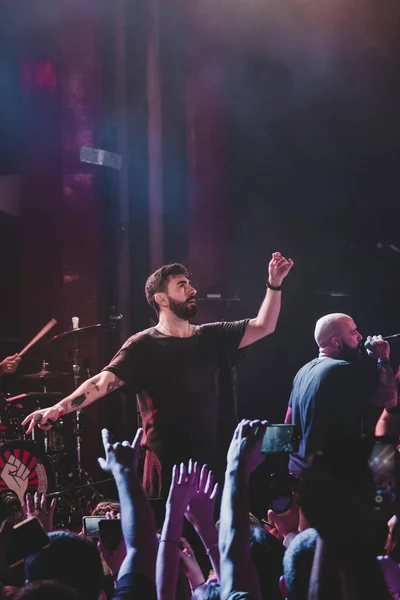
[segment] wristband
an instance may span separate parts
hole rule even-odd
[[[59,409],[59,414],[57,418],[57,419],[63,417],[65,415],[65,411],[62,405],[61,404],[57,404],[57,408]]]
[[[269,280],[267,280],[266,287],[272,290],[273,291],[281,291],[283,286],[282,287],[282,283],[280,286],[274,286],[270,284]]]

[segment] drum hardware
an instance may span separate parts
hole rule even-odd
[[[21,504],[23,506],[26,492],[33,493],[37,491],[41,493],[47,493],[55,484],[55,471],[48,456],[40,449],[38,445],[31,441],[19,440],[14,440],[6,442],[0,446],[0,493],[11,491],[16,494]]]
[[[108,483],[115,481],[113,477],[98,481],[84,484],[83,484],[76,486],[74,484],[73,488],[69,488],[61,490],[47,494],[47,497],[50,498],[59,496],[65,493],[71,493],[71,491],[75,491],[87,488],[95,487],[103,484]]]
[[[54,492],[51,492],[46,496],[50,499],[57,498],[57,508],[55,521],[58,527],[66,527],[73,530],[80,531],[82,526],[82,516],[91,514],[99,502],[104,500],[105,496],[97,488],[103,484],[108,484],[114,481],[114,478],[110,478],[96,482],[75,485],[75,473],[70,472],[68,475],[69,480],[67,485]]]
[[[73,342],[71,351],[72,373],[51,371],[47,361],[43,360],[40,371],[21,375],[22,380],[42,382],[43,390],[38,392],[28,392],[5,398],[4,410],[0,411],[0,512],[3,503],[14,513],[19,512],[26,492],[46,492],[49,497],[57,497],[61,500],[56,521],[61,525],[70,526],[76,520],[76,526],[80,527],[82,514],[89,514],[100,499],[99,485],[114,481],[112,478],[93,483],[88,473],[84,470],[81,460],[82,425],[81,410],[77,411],[74,419],[71,415],[60,419],[48,430],[34,428],[28,439],[21,424],[25,416],[36,409],[49,407],[64,396],[61,392],[47,392],[47,383],[62,377],[73,376],[75,390],[79,385],[81,375],[78,361],[80,348],[79,340],[81,336],[95,332],[115,330],[115,323],[92,325],[78,328],[79,319],[75,316],[72,321],[73,329],[54,336],[47,343],[65,339]],[[56,323],[51,320],[21,353],[25,352],[35,343]],[[9,473],[15,465],[21,477],[21,489],[13,489],[13,477],[14,473]],[[83,362],[84,376],[90,377],[90,361],[86,358]]]
[[[72,317],[72,329],[57,335],[50,339],[47,343],[51,343],[68,338],[70,337],[73,345],[72,352],[72,371],[75,389],[77,389],[79,385],[80,373],[80,366],[78,362],[79,352],[79,338],[83,335],[85,335],[94,331],[107,330],[113,325],[109,324],[98,324],[82,327],[79,328],[79,317]],[[77,460],[77,469],[78,477],[85,477],[82,467],[81,452],[82,433],[81,410],[77,410],[76,413],[75,432]],[[85,359],[88,363],[83,365],[87,373],[91,364]]]
[[[75,390],[79,387],[79,381],[81,377],[78,360],[80,348],[79,341],[81,337],[94,332],[103,332],[107,333],[110,330],[115,330],[116,323],[88,325],[90,326],[79,327],[79,317],[72,317],[72,329],[56,335],[47,341],[47,344],[51,344],[57,341],[64,340],[71,340],[72,349],[68,352],[70,361],[72,358],[72,372]],[[73,437],[75,438],[76,450],[76,459],[77,467],[73,474],[77,484],[82,483],[90,487],[91,483],[89,474],[82,467],[81,447],[82,443],[82,411],[79,409],[75,414],[75,421],[73,429]],[[90,378],[90,360],[84,359],[83,366],[87,377]]]
[[[40,380],[47,379],[45,380],[52,379],[57,379],[61,377],[69,376],[72,374],[65,372],[54,372],[47,370],[43,369],[40,371],[35,373],[27,374],[20,375],[21,379],[27,379]]]
[[[103,329],[104,330],[112,329],[115,326],[112,324],[94,324],[96,325],[91,325],[73,329],[63,332],[51,338],[46,343],[49,344],[71,336],[77,337],[94,331],[99,332]]]
[[[15,492],[10,490],[0,492],[0,517],[3,521],[3,519],[11,520],[13,524],[15,524],[21,521],[25,518],[20,500]]]

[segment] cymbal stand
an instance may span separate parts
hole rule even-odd
[[[76,438],[77,460],[78,472],[80,476],[83,471],[82,467],[81,458],[81,409],[76,410]],[[75,389],[77,389],[79,385],[80,371],[80,366],[78,363],[79,345],[77,336],[73,334],[74,342],[75,342],[73,352],[73,362],[72,366],[74,381]]]
[[[46,371],[47,370],[49,366],[49,362],[46,361],[46,359],[43,359],[42,364],[42,371]],[[43,390],[44,393],[47,393],[47,386],[46,382],[44,378],[42,378],[42,382]]]

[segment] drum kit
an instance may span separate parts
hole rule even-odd
[[[74,317],[73,322],[74,328],[57,335],[48,340],[47,344],[52,344],[60,340],[72,341],[72,372],[54,372],[48,369],[49,363],[43,360],[42,367],[38,372],[20,375],[20,379],[31,383],[38,382],[42,388],[39,392],[32,391],[13,396],[5,396],[0,402],[0,514],[17,516],[25,502],[26,493],[40,492],[60,499],[56,517],[57,526],[73,527],[74,523],[79,526],[83,514],[89,514],[93,507],[101,498],[96,485],[82,466],[81,455],[82,425],[80,411],[61,419],[50,429],[46,432],[35,427],[28,436],[21,424],[25,417],[34,410],[46,408],[54,404],[65,395],[60,392],[49,391],[49,385],[72,375],[75,389],[79,386],[80,368],[78,361],[80,339],[87,334],[109,329],[112,325],[98,324],[79,328]],[[53,319],[51,327],[45,328],[34,338],[33,342],[39,341],[56,322]],[[19,355],[20,357],[34,344],[30,343]],[[86,375],[90,376],[89,369],[85,367]]]

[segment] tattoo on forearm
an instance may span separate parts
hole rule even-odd
[[[71,407],[74,408],[78,408],[83,404],[86,399],[86,394],[82,394],[72,400],[71,403]]]
[[[108,383],[107,388],[107,394],[108,394],[117,389],[122,385],[120,380],[116,378],[113,382]]]
[[[100,393],[100,388],[98,384],[94,381],[90,383],[92,384],[90,385],[94,386],[94,387],[98,393],[99,391]]]

